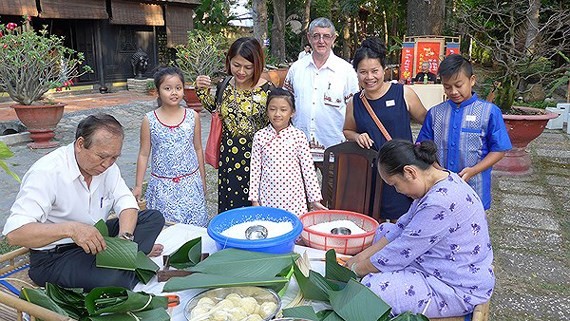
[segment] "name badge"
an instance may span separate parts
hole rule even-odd
[[[466,121],[471,122],[477,121],[476,120],[476,116],[474,115],[466,115]]]
[[[386,103],[386,107],[391,107],[395,106],[395,101],[393,100],[387,100]]]

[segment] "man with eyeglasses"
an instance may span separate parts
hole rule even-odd
[[[345,140],[342,131],[345,117],[346,103],[359,89],[356,72],[349,63],[334,54],[332,50],[336,37],[334,24],[328,19],[322,17],[314,20],[310,23],[307,35],[310,44],[313,49],[311,56],[297,61],[291,66],[285,80],[284,87],[294,94],[296,108],[296,112],[293,118],[293,125],[304,132],[312,145],[327,147],[340,143]]]
[[[10,244],[30,248],[30,264],[29,277],[41,287],[47,282],[67,288],[82,288],[86,291],[102,286],[119,286],[132,289],[138,282],[135,272],[95,267],[96,254],[106,249],[107,245],[101,234],[93,225],[101,219],[105,220],[110,236],[115,236],[137,243],[140,251],[155,256],[161,255],[162,246],[154,243],[164,224],[164,217],[159,211],[153,210],[140,211],[135,198],[125,183],[115,162],[121,153],[124,136],[123,127],[113,116],[106,114],[89,115],[80,122],[77,128],[75,141],[44,156],[31,166],[23,178],[21,187],[2,232]],[[118,218],[108,219],[111,208],[118,214]]]

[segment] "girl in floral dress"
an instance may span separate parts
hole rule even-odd
[[[253,134],[268,124],[265,108],[268,93],[273,86],[271,83],[260,77],[264,67],[264,58],[262,49],[258,41],[254,38],[245,37],[237,39],[231,46],[226,57],[226,70],[232,77],[227,86],[221,89],[223,91],[220,109],[220,116],[222,120],[222,139],[220,149],[220,160],[218,172],[218,213],[232,209],[252,205],[248,199],[250,172],[250,163]],[[200,75],[196,81],[197,95],[206,109],[212,113],[216,109],[214,98],[210,93],[211,79],[206,75]]]
[[[197,113],[192,110],[179,106],[183,96],[184,78],[180,70],[174,67],[167,67],[158,71],[154,76],[154,81],[159,94],[158,102],[159,108],[146,114],[141,126],[140,139],[140,148],[137,165],[136,182],[133,192],[136,198],[140,200],[142,193],[142,184],[147,167],[149,155],[152,155],[151,172],[145,196],[147,201],[147,208],[162,211],[166,221],[197,225],[203,227],[207,226],[208,218],[205,203],[205,169],[201,138],[200,119]]]
[[[267,100],[267,113],[271,124],[257,132],[254,137],[252,153],[249,198],[252,204],[284,209],[298,215],[308,212],[307,201],[316,209],[327,209],[320,203],[322,199],[307,139],[303,132],[291,125],[291,118],[295,111],[294,98],[287,90],[276,88],[271,91]]]

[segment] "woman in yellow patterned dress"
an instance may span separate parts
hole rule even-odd
[[[256,38],[244,37],[236,40],[231,46],[226,56],[226,70],[232,77],[223,91],[220,109],[220,116],[222,120],[222,139],[220,149],[220,160],[218,172],[218,213],[235,208],[250,206],[252,202],[248,201],[251,151],[253,136],[258,130],[267,126],[268,122],[265,106],[268,93],[274,85],[260,77],[264,67],[264,57],[262,49]],[[210,93],[211,81],[210,76],[202,75],[196,78],[197,95],[206,109],[211,112],[216,109],[214,98]]]

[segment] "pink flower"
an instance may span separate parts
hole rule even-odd
[[[6,26],[7,29],[11,31],[15,29],[17,26],[17,24],[12,22],[10,24],[9,22]]]

